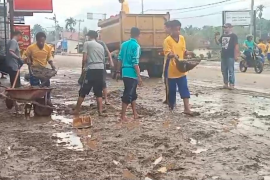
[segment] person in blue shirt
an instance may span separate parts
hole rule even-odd
[[[117,69],[117,75],[118,79],[120,75],[120,67],[122,70],[122,76],[124,84],[124,90],[122,98],[122,104],[121,121],[127,121],[126,112],[128,105],[131,104],[132,106],[133,111],[134,119],[136,119],[140,118],[136,110],[136,106],[137,92],[136,94],[137,85],[141,86],[142,84],[142,80],[140,75],[139,60],[141,53],[141,49],[139,43],[138,45],[138,40],[140,35],[140,31],[138,28],[134,27],[131,30],[131,36],[130,40],[126,41],[127,42],[122,43],[120,50],[118,59],[119,61]]]

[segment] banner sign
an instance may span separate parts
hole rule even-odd
[[[52,13],[53,11],[53,4],[52,0],[13,0],[14,10],[16,12],[25,12],[42,13]]]
[[[19,42],[20,49],[24,49],[23,50],[27,49],[28,46],[31,45],[31,36],[30,25],[14,25],[14,30],[20,31],[22,33],[22,37],[23,38],[19,39],[18,44]]]

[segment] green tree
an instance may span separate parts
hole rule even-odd
[[[84,27],[83,30],[83,35],[85,36],[88,32],[88,28],[86,27]]]
[[[262,21],[263,11],[265,7],[264,5],[260,5],[257,7],[257,11],[260,13],[258,13],[258,17],[260,21],[259,23],[260,27],[259,30],[260,28],[260,39],[262,36],[262,23],[261,19]]]
[[[35,37],[37,33],[42,32],[44,32],[46,35],[47,33],[46,29],[41,26],[42,25],[36,24],[35,24],[31,30],[31,35],[34,40],[34,43],[36,41]]]
[[[38,32],[42,32],[46,33],[46,29],[44,29],[41,25],[37,24],[35,24],[31,30],[31,33],[32,37],[36,37],[35,36]]]
[[[75,30],[76,23],[77,23],[75,19],[71,17],[65,20],[66,24],[65,26],[66,30],[71,31],[69,32],[74,32]]]

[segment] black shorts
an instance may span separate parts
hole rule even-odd
[[[137,99],[137,95],[136,91],[138,83],[138,80],[136,79],[131,78],[123,77],[124,86],[124,90],[122,98],[122,102],[126,104],[130,104],[131,103]]]
[[[10,68],[7,69],[9,69],[8,72],[10,78],[10,82],[11,88],[13,86],[17,72],[18,71],[15,71]],[[19,73],[15,86],[15,88],[19,88],[21,85],[20,77],[20,73]]]
[[[89,94],[93,87],[94,95],[97,97],[102,97],[103,83],[103,69],[89,69],[91,70],[87,70],[85,78],[83,81],[83,83],[79,92],[79,96],[84,98],[85,96]]]
[[[104,69],[103,74],[103,89],[107,88],[106,79],[107,74],[106,69]]]

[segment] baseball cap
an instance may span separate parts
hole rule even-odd
[[[223,27],[232,28],[233,27],[231,23],[225,23],[223,26]]]

